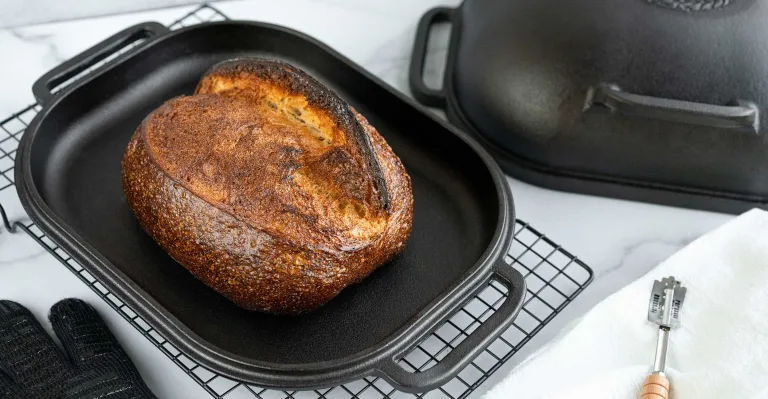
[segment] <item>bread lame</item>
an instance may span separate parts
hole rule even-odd
[[[648,316],[649,321],[659,326],[657,343],[652,373],[644,381],[640,395],[640,399],[669,399],[670,384],[665,374],[670,330],[681,325],[681,310],[687,290],[681,283],[671,276],[654,282],[649,303]]]

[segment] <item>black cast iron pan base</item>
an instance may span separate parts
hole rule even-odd
[[[451,378],[509,325],[521,304],[525,289],[522,277],[502,261],[515,223],[509,190],[498,167],[478,145],[415,107],[412,103],[330,49],[295,32],[264,24],[223,22],[168,32],[159,24],[143,24],[120,33],[40,79],[33,90],[44,107],[25,135],[17,162],[17,184],[24,206],[40,227],[192,359],[220,374],[264,386],[294,389],[331,386],[372,374],[382,375],[400,389],[423,392]],[[298,317],[279,317],[244,311],[202,284],[173,260],[143,232],[126,203],[121,185],[121,157],[132,133],[150,111],[172,97],[192,93],[201,74],[216,62],[245,55],[283,60],[301,68],[331,88],[369,119],[400,157],[412,179],[415,205],[413,231],[403,253],[359,284],[350,287],[318,311]],[[510,297],[499,311],[438,365],[423,373],[411,374],[398,367],[396,361],[494,277],[509,287]],[[52,96],[48,88],[136,37],[148,37],[140,49],[123,56],[104,72]]]

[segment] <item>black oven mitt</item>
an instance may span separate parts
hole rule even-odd
[[[27,309],[15,302],[0,300],[0,399],[91,399],[103,398],[114,399],[149,399],[155,397],[146,386],[129,358],[93,308],[85,302],[75,299],[65,299],[52,307],[49,317],[56,335],[60,340],[66,354],[62,353],[34,316]]]

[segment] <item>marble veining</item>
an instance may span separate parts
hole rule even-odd
[[[56,42],[52,38],[52,34],[42,34],[26,33],[20,29],[8,29],[11,35],[20,40],[31,45],[41,44],[47,47],[46,55],[47,55],[46,63],[50,63],[57,65],[67,60],[66,56],[62,55],[57,46]]]
[[[509,178],[518,217],[525,220],[591,266],[595,273],[594,283],[477,392],[482,392],[499,379],[524,357],[542,346],[562,328],[607,296],[653,268],[660,261],[699,236],[729,220],[732,216],[565,193],[544,189]],[[232,18],[265,21],[291,27],[315,37],[361,65],[400,91],[409,94],[407,73],[416,25],[422,14],[435,5],[456,6],[461,0],[288,0],[280,1],[254,0],[216,3],[216,7]],[[148,383],[160,397],[205,397],[204,392],[176,366],[101,301],[74,276],[24,234],[12,235],[2,229],[0,233],[0,296],[24,303],[41,319],[45,318],[48,308],[56,301],[67,296],[78,296],[90,301],[103,313],[145,376]],[[6,77],[0,100],[0,119],[34,102],[30,89],[33,82],[49,69],[123,28],[141,22],[152,20],[168,24],[193,8],[187,7],[0,30],[0,74]],[[425,79],[430,85],[439,85],[449,28],[443,28],[438,37],[430,44]],[[14,193],[5,189],[0,195],[0,200],[14,220],[26,218]]]

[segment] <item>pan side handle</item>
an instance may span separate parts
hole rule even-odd
[[[491,343],[507,329],[522,307],[526,289],[526,285],[524,277],[500,258],[494,266],[493,273],[488,277],[487,284],[494,278],[508,288],[508,296],[495,313],[494,313],[434,366],[424,371],[416,372],[406,370],[399,363],[399,359],[411,352],[400,353],[396,356],[387,359],[377,369],[379,374],[389,381],[397,389],[406,392],[421,392],[441,386],[453,378],[488,347]],[[481,289],[488,285],[483,284]]]
[[[119,53],[125,48],[141,40],[146,40],[165,34],[171,30],[158,22],[145,22],[125,29],[86,50],[47,72],[34,83],[32,88],[33,94],[40,104],[44,105],[60,90],[69,85],[69,81],[101,61],[113,56],[109,62],[114,62],[122,59],[127,56],[128,52]]]

